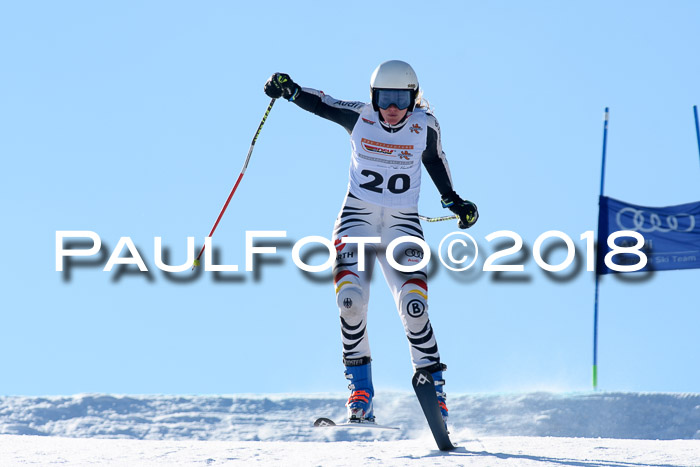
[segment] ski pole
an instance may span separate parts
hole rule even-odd
[[[275,98],[272,98],[263,117],[253,138],[244,164],[242,169],[221,211],[208,236],[208,237],[212,237],[236,190],[247,168],[257,139],[268,116],[276,100]],[[200,265],[200,260],[205,248],[205,244],[201,249],[193,264],[192,269]]]
[[[458,219],[458,216],[456,215],[437,217],[427,217],[422,215],[418,215],[419,219],[428,222],[436,222],[450,220]]]

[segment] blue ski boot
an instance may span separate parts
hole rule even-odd
[[[350,380],[348,388],[352,391],[346,405],[348,412],[348,422],[358,423],[367,422],[373,423],[375,419],[373,412],[373,405],[372,401],[374,394],[371,371],[371,359],[368,357],[357,359],[343,359],[346,367],[345,374],[346,379]]]
[[[437,363],[424,369],[430,372],[434,381],[436,393],[441,413],[447,429],[448,411],[446,404],[446,394],[444,390],[445,381],[443,378],[443,371],[447,371],[447,366],[441,363]]]

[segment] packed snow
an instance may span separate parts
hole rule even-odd
[[[75,466],[91,463],[118,465],[219,465],[223,464],[298,465],[421,465],[528,466],[595,466],[618,467],[647,466],[700,466],[700,394],[604,393],[562,395],[539,393],[512,395],[462,395],[449,397],[451,436],[460,447],[451,453],[438,452],[413,394],[378,392],[374,402],[379,424],[398,426],[400,430],[343,429],[313,428],[313,419],[322,416],[343,420],[345,398],[341,395],[130,396],[93,394],[41,397],[12,396],[0,397],[0,465],[67,463]]]

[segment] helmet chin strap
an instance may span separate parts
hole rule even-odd
[[[412,112],[407,112],[404,116],[398,123],[393,125],[386,122],[380,112],[378,112],[379,116],[380,123],[385,130],[392,133],[400,130],[406,123],[408,119]]]

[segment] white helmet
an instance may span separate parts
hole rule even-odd
[[[393,89],[408,90],[412,91],[411,104],[407,110],[412,111],[414,108],[419,89],[419,84],[417,76],[414,70],[408,63],[397,60],[391,60],[382,63],[375,69],[371,77],[370,86],[370,94],[374,109],[378,111],[379,108],[376,101],[376,95],[374,91],[378,89]]]

